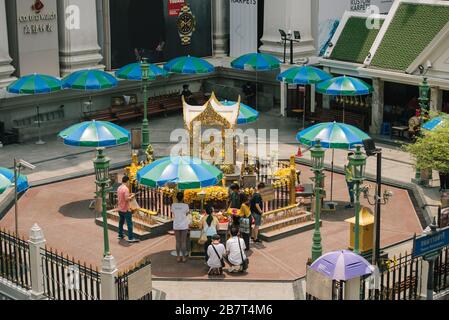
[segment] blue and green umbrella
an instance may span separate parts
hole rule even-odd
[[[240,110],[238,118],[238,124],[247,124],[255,122],[259,119],[260,113],[254,109],[245,104],[241,103],[240,104]],[[220,103],[225,106],[234,106],[237,102],[225,100],[226,101],[221,101]]]
[[[201,74],[210,73],[214,71],[214,66],[205,60],[200,58],[189,56],[182,56],[169,61],[164,66],[164,70],[168,72],[176,73],[181,74]]]
[[[117,86],[118,82],[116,78],[112,75],[106,72],[99,70],[81,70],[73,73],[64,78],[62,83],[64,88],[67,89],[83,90],[87,91],[102,90],[112,88]]]
[[[322,147],[328,149],[332,149],[331,192],[331,203],[333,200],[333,178],[334,156],[334,150],[339,149],[348,150],[353,148],[358,145],[363,145],[365,140],[372,139],[368,135],[359,129],[351,125],[334,122],[330,122],[326,123],[321,123],[303,130],[297,134],[297,141],[302,144],[308,146],[314,146],[317,142],[319,140]]]
[[[318,68],[311,66],[303,66],[299,67],[294,67],[287,70],[278,75],[277,80],[290,84],[307,85],[316,84],[328,80],[332,78],[332,76],[326,72]]]
[[[332,78],[332,76],[326,72],[318,68],[311,66],[302,66],[300,67],[294,67],[289,69],[278,75],[277,79],[282,82],[290,84],[302,85],[305,86],[320,83],[324,81],[328,80]],[[305,117],[306,99],[306,95],[304,94],[303,106],[304,110],[303,115],[303,127],[305,124]],[[298,92],[298,101],[299,99],[299,90]]]
[[[142,72],[141,63],[133,63],[125,66],[116,71],[116,77],[120,79],[129,80],[142,81]],[[158,66],[153,64],[149,64],[149,79],[154,80],[160,76],[167,76],[168,72]]]
[[[326,95],[341,96],[359,96],[371,94],[373,90],[372,86],[361,80],[353,77],[341,76],[323,82],[317,85],[316,90],[318,92]],[[343,102],[343,122],[345,122],[345,105]]]
[[[281,62],[279,59],[274,56],[268,54],[260,53],[248,53],[250,54],[245,54],[231,62],[232,68],[237,69],[245,70],[246,69],[251,69],[257,71],[268,71],[278,69],[280,68]]]
[[[362,80],[352,77],[344,76],[333,78],[319,84],[316,89],[320,93],[327,95],[344,96],[352,96],[367,95],[373,93],[373,88],[368,84]]]
[[[14,171],[13,171],[9,169],[0,167],[0,195],[4,192],[9,188],[13,186],[14,182]],[[22,175],[18,175],[17,190],[20,193],[26,191],[29,187],[28,180],[26,176]]]
[[[449,116],[447,115],[443,116],[442,116],[434,118],[430,120],[423,125],[423,129],[430,131],[436,130],[436,129],[441,127],[445,125],[449,125]]]
[[[60,132],[58,136],[63,139],[65,145],[83,147],[93,147],[97,148],[117,146],[128,143],[130,140],[130,132],[127,130],[113,123],[100,121],[89,121],[74,125]]]
[[[62,90],[62,84],[60,80],[55,77],[47,75],[41,74],[33,74],[22,77],[11,84],[7,88],[8,93],[21,94],[42,94],[54,92]]]
[[[197,158],[180,156],[176,157],[169,157],[158,160],[143,168],[137,172],[137,180],[139,184],[153,188],[163,187],[169,184],[175,184],[179,190],[189,190],[209,187],[217,185],[223,178],[223,173],[216,167],[209,163]]]

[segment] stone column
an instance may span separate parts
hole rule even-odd
[[[431,111],[437,112],[441,112],[442,111],[443,95],[443,91],[438,87],[431,87],[431,96],[430,107]]]
[[[325,109],[330,110],[330,106],[331,96],[327,95],[322,95],[322,109]],[[328,67],[324,67],[323,70],[328,73],[330,74],[331,72],[330,68]]]
[[[305,57],[314,56],[316,51],[312,34],[312,22],[311,18],[312,6],[312,2],[317,0],[270,0],[265,1],[264,18],[264,35],[262,39],[263,45],[260,49],[260,51],[278,56],[278,57],[283,58],[284,47],[281,43],[281,37],[278,29],[282,29],[287,32],[300,31],[301,35],[301,42],[294,45],[294,59]],[[290,49],[288,46],[287,53],[287,57],[289,58]]]
[[[224,56],[228,55],[229,51],[229,38],[230,34],[229,29],[229,20],[230,0],[212,0],[213,12],[213,38],[214,54],[217,56]]]
[[[280,112],[281,116],[284,117],[286,116],[287,105],[288,97],[287,92],[288,94],[288,86],[286,83],[282,82],[280,82],[280,96],[281,100],[280,107],[281,105]]]
[[[5,5],[5,0],[0,0],[0,88],[6,87],[6,86],[17,78],[11,76],[15,70],[11,64],[12,60],[9,54],[8,34]]]
[[[100,53],[101,49],[98,44],[96,1],[74,0],[58,0],[59,32],[60,61],[61,75],[64,76],[74,71],[82,69],[104,69],[104,65],[100,64],[103,58]]]
[[[102,263],[101,276],[101,300],[117,300],[118,298],[117,286],[115,280],[118,274],[118,271],[114,257],[110,256],[104,257]]]
[[[46,240],[40,227],[36,223],[30,231],[29,247],[30,261],[30,270],[32,287],[31,288],[31,299],[36,300],[40,300],[45,299],[44,292],[45,292],[43,279],[44,279],[43,273],[43,269],[41,255],[41,249],[45,247]]]
[[[370,130],[370,134],[380,134],[381,128],[383,122],[384,104],[384,83],[381,79],[375,78],[373,81],[373,86],[374,90],[372,96],[372,118]]]

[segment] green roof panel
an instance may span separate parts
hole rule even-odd
[[[427,4],[405,3],[401,3],[382,40],[371,62],[371,67],[399,71],[405,71],[426,48],[440,31],[449,21],[449,6]]]
[[[350,17],[347,22],[330,56],[330,59],[356,63],[363,63],[367,56],[380,30],[376,28],[369,29],[366,25],[367,19],[362,17]],[[378,19],[379,24],[381,27],[385,19]]]

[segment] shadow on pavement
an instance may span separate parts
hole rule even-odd
[[[79,219],[94,219],[95,217],[95,211],[88,208],[92,200],[88,199],[89,200],[83,200],[70,203],[64,205],[59,208],[59,213],[60,213],[66,217],[70,218]]]

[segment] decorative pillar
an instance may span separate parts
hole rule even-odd
[[[285,117],[286,115],[287,106],[288,98],[288,84],[284,83],[285,82],[280,82],[280,96],[281,100],[280,107],[281,105],[280,113],[282,117]]]
[[[381,129],[383,121],[384,105],[384,81],[378,78],[373,78],[373,86],[374,90],[372,96],[372,118],[370,130],[370,134],[380,134]]]
[[[430,110],[434,112],[440,112],[442,111],[443,95],[443,91],[438,87],[431,87],[431,93]]]
[[[213,12],[213,40],[214,54],[217,56],[227,56],[229,52],[229,38],[230,34],[229,29],[229,12],[230,0],[212,0]]]
[[[260,51],[278,56],[278,57],[283,58],[284,47],[281,43],[281,36],[278,29],[282,29],[288,32],[299,31],[301,34],[301,39],[299,43],[295,43],[293,48],[294,58],[314,56],[316,51],[312,34],[312,22],[311,18],[312,8],[312,2],[317,0],[278,0],[274,1],[265,1],[264,16],[264,35],[262,39],[263,45],[260,49]],[[287,54],[289,57],[289,47]]]
[[[96,1],[74,0],[58,0],[59,37],[61,77],[73,72],[82,69],[104,69],[104,65],[99,63],[104,59],[100,53],[101,49],[98,43]]]
[[[322,109],[325,109],[330,110],[330,106],[331,96],[327,95],[322,95]],[[330,74],[331,74],[331,69],[328,67],[324,67],[323,70],[324,71]]]
[[[30,265],[31,285],[31,300],[41,300],[45,299],[44,292],[45,292],[43,279],[44,279],[42,262],[41,255],[41,251],[45,246],[46,241],[43,233],[40,227],[36,224],[30,229],[30,239],[28,240],[29,246]]]
[[[9,54],[8,33],[6,15],[5,4],[5,0],[0,0],[0,88],[6,87],[6,86],[17,78],[11,76],[15,70],[11,64],[12,60]]]
[[[110,255],[104,257],[102,263],[101,276],[101,300],[118,300],[118,294],[116,282],[116,278],[118,274],[118,271],[114,257]]]

